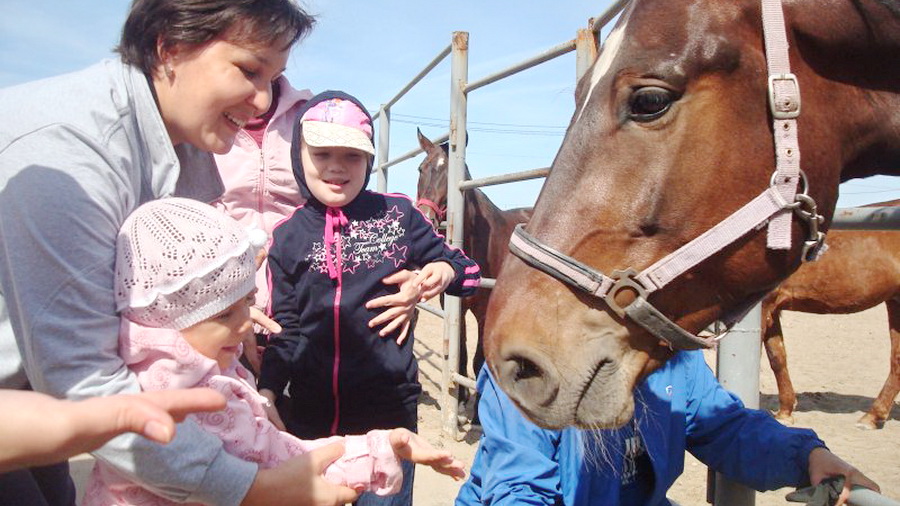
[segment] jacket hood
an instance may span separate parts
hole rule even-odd
[[[291,149],[291,158],[293,174],[298,184],[301,194],[308,202],[322,204],[311,194],[306,181],[300,151],[302,128],[302,124],[300,120],[307,111],[322,102],[336,98],[353,102],[365,114],[373,128],[373,139],[374,137],[374,126],[371,115],[363,104],[356,98],[342,91],[329,90],[313,96],[298,112],[293,130]],[[373,166],[374,157],[369,157],[363,190],[368,186]]]

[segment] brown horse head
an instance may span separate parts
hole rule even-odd
[[[631,2],[606,40],[594,65],[577,86],[575,112],[525,232],[559,253],[604,274],[631,268],[640,272],[715,226],[768,188],[774,168],[773,128],[767,102],[767,73],[758,1],[636,0]],[[501,386],[529,417],[542,426],[611,427],[621,425],[633,415],[633,386],[673,354],[655,335],[613,311],[608,304],[515,259],[505,262],[491,299],[485,348],[491,369]],[[805,190],[825,217],[826,229],[835,206],[840,180],[900,170],[900,66],[884,63],[900,61],[900,24],[895,4],[873,0],[832,0],[825,2],[790,2],[785,8],[791,66],[800,83],[802,114],[798,120],[802,167],[809,179]],[[792,220],[790,249],[767,249],[766,226],[751,230],[650,295],[649,302],[679,327],[694,333],[763,295],[801,265],[801,248],[808,232],[806,224]],[[625,289],[615,301],[625,306],[633,295]]]
[[[421,130],[417,129],[418,142],[425,154],[425,158],[418,167],[419,175],[417,186],[417,196],[416,205],[423,214],[430,219],[434,227],[438,228],[445,217],[447,204],[447,195],[448,147],[447,142],[439,146],[422,134]]]

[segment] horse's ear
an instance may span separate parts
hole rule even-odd
[[[435,146],[427,137],[422,134],[421,130],[417,126],[417,135],[419,144],[422,149],[426,152],[433,150]]]

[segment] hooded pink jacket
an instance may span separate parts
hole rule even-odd
[[[294,122],[298,119],[297,112],[312,95],[309,90],[295,90],[283,75],[278,79],[279,93],[276,109],[265,131],[261,149],[247,131],[239,131],[231,150],[223,155],[214,155],[225,188],[224,195],[213,204],[246,226],[253,226],[262,230],[271,236],[274,226],[304,202],[293,174],[290,153]],[[257,288],[256,305],[262,308],[268,307],[270,295],[266,276],[267,268],[265,262],[257,272],[256,284]]]
[[[398,492],[403,479],[400,464],[391,447],[387,430],[374,430],[363,436],[335,437],[305,441],[277,429],[267,418],[262,404],[267,400],[256,391],[252,374],[239,364],[236,357],[228,369],[221,371],[216,361],[199,354],[182,337],[179,331],[141,327],[123,318],[120,337],[120,354],[131,370],[135,372],[143,390],[155,390],[200,387],[209,387],[222,393],[227,401],[225,409],[218,412],[189,415],[205,430],[219,437],[228,453],[258,464],[262,468],[270,468],[290,458],[340,440],[345,442],[345,454],[326,469],[324,478],[329,482],[353,487],[360,486],[379,495],[388,495]],[[175,504],[153,493],[130,477],[123,475],[101,461],[97,461],[86,488],[82,506],[101,505],[170,505]]]

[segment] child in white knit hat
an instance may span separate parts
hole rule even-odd
[[[227,405],[224,411],[191,415],[202,428],[219,436],[226,451],[266,468],[329,443],[343,441],[346,453],[325,470],[326,481],[384,495],[395,493],[403,480],[398,457],[433,466],[436,471],[458,478],[464,477],[463,464],[445,451],[436,450],[422,438],[406,429],[374,430],[364,435],[304,441],[276,429],[265,415],[266,399],[258,394],[251,373],[238,363],[243,339],[252,329],[249,309],[254,300],[256,257],[267,238],[261,230],[245,230],[238,222],[213,207],[190,199],[172,198],[145,203],[126,219],[117,239],[116,290],[117,309],[122,316],[119,351],[128,367],[136,374],[144,391],[201,386],[213,388],[226,396]],[[87,487],[83,505],[173,504],[101,462],[97,462]]]

